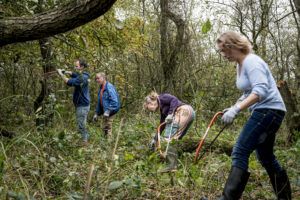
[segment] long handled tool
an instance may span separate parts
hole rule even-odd
[[[169,135],[167,141],[167,146],[164,154],[163,155],[164,158],[166,158],[169,147],[171,140],[172,130],[174,123],[174,119],[172,119],[171,127],[170,128]]]
[[[217,112],[213,117],[210,122],[207,129],[206,130],[206,131],[204,135],[200,141],[198,147],[197,147],[195,156],[194,161],[196,162],[198,158],[199,154],[200,151],[208,134],[208,132],[216,120],[218,116],[222,116],[223,114],[223,112]],[[217,138],[225,128],[227,126],[224,126],[217,136],[215,138],[210,145],[212,145],[212,144]],[[203,156],[202,154],[201,157]]]
[[[228,124],[224,125],[223,127],[219,132],[208,146],[206,149],[210,149],[210,148],[219,136],[228,125]],[[196,159],[199,160],[203,157],[206,152],[204,151],[202,151],[201,155]]]
[[[161,123],[158,127],[157,129],[157,133],[156,137],[157,135],[156,149],[159,150],[161,156],[165,158],[168,150],[169,144],[171,140],[172,129],[173,125],[173,120],[172,122],[169,135],[167,141],[167,145],[165,153],[163,153],[161,149],[160,134],[160,130],[162,126],[166,124],[166,122]]]

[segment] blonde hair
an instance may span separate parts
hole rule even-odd
[[[153,91],[148,95],[146,96],[144,101],[143,108],[146,109],[147,109],[147,106],[150,102],[157,101],[159,94],[157,92]]]
[[[221,45],[225,48],[234,48],[240,50],[242,53],[247,54],[251,52],[252,50],[252,46],[249,40],[244,36],[239,33],[232,31],[228,31],[218,36],[220,37],[216,40],[216,44]]]

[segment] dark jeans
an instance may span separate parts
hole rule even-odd
[[[255,150],[257,158],[266,170],[273,170],[277,172],[281,171],[282,169],[275,156],[273,150],[276,134],[285,116],[285,112],[277,110],[267,109],[255,109],[248,120],[244,126],[241,132],[233,149],[232,156],[232,166],[240,168],[244,170],[248,170],[248,162],[250,154]]]

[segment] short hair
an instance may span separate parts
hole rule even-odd
[[[107,78],[105,73],[101,72],[100,72],[95,75],[103,78],[106,80]]]
[[[86,68],[88,67],[88,65],[86,61],[86,60],[79,58],[76,60],[79,61],[80,66]]]
[[[251,52],[252,50],[252,46],[250,42],[245,36],[233,31],[227,31],[220,35],[219,37],[216,41],[216,43],[221,45],[225,48],[234,48],[240,50],[242,53],[247,54]]]

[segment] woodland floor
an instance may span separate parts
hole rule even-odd
[[[234,125],[224,131],[213,146],[198,163],[193,162],[195,151],[191,150],[180,155],[180,164],[177,172],[163,174],[156,172],[165,166],[156,153],[152,153],[147,146],[158,122],[155,116],[146,116],[138,114],[126,118],[120,129],[121,117],[117,117],[114,122],[113,137],[109,139],[104,137],[101,130],[100,121],[96,124],[90,123],[89,128],[91,136],[90,143],[87,147],[80,147],[80,138],[76,130],[74,118],[67,120],[57,120],[54,127],[38,131],[31,127],[20,129],[12,140],[3,136],[0,141],[1,152],[0,157],[0,199],[83,199],[87,183],[90,166],[95,166],[91,179],[89,199],[200,199],[203,195],[211,199],[216,199],[221,193],[231,165],[228,149],[232,147],[237,136],[240,126]],[[284,127],[278,134],[275,148],[276,156],[283,166],[287,169],[292,187],[294,199],[300,199],[300,139],[291,147],[285,146],[283,137]],[[251,175],[242,199],[263,200],[271,200],[275,198],[266,173],[256,159],[252,153],[249,164]],[[191,146],[197,144],[208,124],[198,122],[192,126],[187,135],[181,142]],[[215,125],[211,130],[207,139],[206,145],[220,129],[222,125]]]

